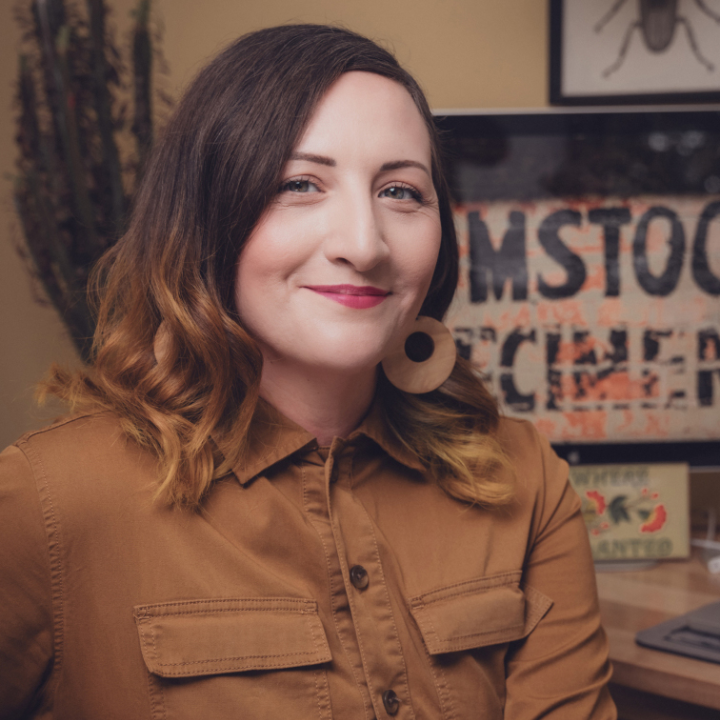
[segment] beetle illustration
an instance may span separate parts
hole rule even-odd
[[[619,69],[624,62],[634,31],[640,29],[645,45],[649,51],[655,53],[665,52],[671,44],[678,25],[684,25],[691,49],[697,60],[710,71],[714,70],[714,65],[702,55],[698,46],[693,29],[687,18],[678,14],[678,0],[639,0],[639,18],[628,27],[616,61],[602,72],[603,77],[607,77]],[[608,12],[594,27],[595,32],[600,32],[628,0],[617,0]],[[720,23],[720,16],[708,7],[704,0],[693,0],[700,10],[715,21]]]

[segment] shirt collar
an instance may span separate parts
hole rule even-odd
[[[382,403],[376,398],[372,405],[370,410],[361,425],[349,436],[348,441],[363,435],[371,439],[396,461],[412,469],[422,472],[427,470],[419,459],[400,439],[389,427],[384,414]]]
[[[244,485],[269,467],[304,448],[310,449],[317,446],[316,437],[283,415],[268,403],[261,399],[258,403],[252,423],[247,450],[232,469],[239,482]],[[422,472],[425,468],[420,461],[389,428],[383,414],[382,403],[376,399],[367,415],[359,427],[350,434],[348,442],[364,436],[372,440],[394,459],[412,469]]]
[[[267,402],[260,398],[255,410],[248,439],[248,448],[232,469],[239,482],[244,485],[267,468],[306,446],[317,445],[314,436],[283,415]]]

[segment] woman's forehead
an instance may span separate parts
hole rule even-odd
[[[414,154],[430,162],[431,142],[427,126],[411,95],[403,85],[389,78],[370,72],[353,71],[343,74],[331,86],[316,106],[296,148],[302,152],[325,153],[330,152],[340,144],[353,140],[359,151],[363,149],[388,152],[401,155]]]

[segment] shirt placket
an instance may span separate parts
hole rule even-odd
[[[352,494],[350,479],[353,447],[336,438],[329,451],[325,466],[325,481],[328,515],[365,680],[376,717],[414,720],[407,675],[407,671],[372,522],[361,504]]]

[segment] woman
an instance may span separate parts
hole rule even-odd
[[[425,99],[415,82],[384,49],[343,29],[306,25],[267,29],[238,40],[201,72],[172,117],[148,167],[128,232],[98,271],[99,318],[94,368],[74,376],[57,371],[47,387],[79,408],[77,414],[23,438],[0,457],[2,616],[0,623],[0,717],[97,718],[515,718],[613,718],[606,643],[601,627],[586,533],[564,465],[528,423],[498,419],[497,408],[469,366],[445,353],[442,333],[427,341],[447,308],[457,281],[457,250],[437,137]]]

